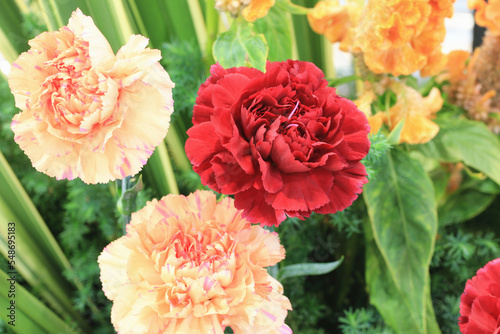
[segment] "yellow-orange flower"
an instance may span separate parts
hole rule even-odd
[[[355,38],[351,39],[352,45],[343,45],[344,49],[355,52],[362,51],[366,65],[375,73],[389,73],[397,76],[402,74],[407,75],[426,67],[425,74],[429,75],[437,73],[445,63],[440,54],[440,44],[444,39],[445,33],[444,18],[452,16],[454,0],[370,0],[355,30]],[[439,64],[433,64],[436,60]]]
[[[430,120],[436,115],[434,114],[442,108],[443,102],[439,88],[433,87],[428,96],[422,97],[419,92],[399,82],[392,82],[390,88],[397,96],[397,103],[389,109],[387,120],[386,120],[391,130],[401,121],[404,120],[404,124],[401,132],[400,143],[417,144],[425,143],[431,140],[439,131],[439,126]]]
[[[136,174],[146,162],[157,145],[161,143],[167,132],[173,107],[172,90],[174,86],[167,73],[158,62],[161,57],[160,51],[147,48],[148,40],[140,35],[132,35],[127,44],[121,48],[115,56],[108,42],[90,18],[77,9],[72,15],[68,25],[55,32],[42,33],[29,42],[31,49],[21,54],[13,64],[9,77],[9,84],[17,105],[22,111],[14,117],[11,126],[15,134],[15,140],[31,160],[36,169],[58,179],[72,179],[77,177],[88,183],[104,182]]]
[[[270,8],[274,5],[275,1],[276,0],[251,0],[250,4],[245,8],[244,8],[242,12],[243,16],[246,20],[250,22],[254,22],[256,19],[266,16]]]
[[[246,21],[253,22],[259,18],[263,17],[267,14],[269,10],[274,4],[276,0],[216,0],[215,7],[217,10],[230,12],[232,15],[236,16],[241,12]]]
[[[366,89],[359,97],[359,98],[353,101],[357,105],[359,110],[363,111],[367,117],[370,127],[370,134],[372,135],[378,133],[382,125],[386,120],[385,113],[379,112],[372,116],[371,108],[371,104],[375,101],[376,97],[375,92],[371,89]]]
[[[468,51],[460,50],[453,50],[447,55],[446,72],[442,79],[446,79],[452,83],[457,83],[467,78],[466,69],[466,64],[471,55]]]
[[[284,258],[285,252],[276,233],[268,231],[257,225],[252,225],[241,217],[241,211],[235,209],[232,199],[227,197],[217,204],[215,194],[208,191],[199,191],[188,196],[168,195],[159,201],[155,200],[148,202],[144,208],[133,214],[126,235],[107,246],[98,258],[104,292],[108,298],[114,301],[111,314],[112,322],[118,333],[165,333],[223,333],[225,327],[230,326],[235,333],[291,333],[290,329],[284,322],[287,312],[291,307],[289,300],[284,296],[281,284],[269,275],[264,267],[272,266]]]
[[[500,35],[500,0],[488,0],[488,2],[481,0],[468,0],[467,4],[469,8],[476,10],[475,19],[478,25],[485,27],[494,35]]]
[[[329,41],[333,43],[341,41],[345,38],[353,22],[358,15],[356,14],[361,12],[361,7],[349,6],[341,6],[338,0],[324,0],[318,2],[312,10],[307,15],[308,20],[312,30],[319,34],[323,34]]]

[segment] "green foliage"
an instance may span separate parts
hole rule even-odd
[[[350,308],[344,311],[342,316],[338,318],[340,323],[339,328],[342,332],[342,334],[389,334],[393,333],[390,329],[386,327],[380,316],[374,309],[370,308],[354,309]]]
[[[436,120],[441,129],[435,138],[427,144],[421,145],[417,148],[425,155],[442,161],[451,162],[461,162],[482,172],[492,179],[498,184],[500,184],[500,141],[484,124],[480,122],[461,119],[457,119],[453,121],[449,119],[445,121]]]
[[[432,183],[420,163],[399,150],[393,150],[384,157],[378,174],[366,185],[363,192],[368,211],[369,219],[365,223],[366,253],[366,278],[372,304],[376,306],[386,322],[397,333],[427,333],[429,325],[436,327],[434,318],[430,314],[428,302],[430,295],[429,285],[430,281],[428,270],[432,254],[437,227],[436,206],[434,200]]]
[[[176,124],[182,124],[181,129],[185,137],[185,132],[191,125],[192,111],[199,87],[205,79],[203,64],[201,60],[201,53],[198,46],[192,42],[175,40],[162,45],[162,57],[161,64],[165,67],[176,86],[173,90],[174,106],[175,111],[172,115],[172,121]]]
[[[458,332],[458,327],[457,322],[459,315],[459,311],[460,297],[463,292],[466,281],[472,277],[477,270],[493,259],[500,257],[500,238],[492,231],[485,232],[482,228],[478,231],[468,231],[469,228],[465,225],[452,225],[442,229],[441,235],[436,242],[435,252],[431,263],[432,283],[432,294],[436,311],[437,319],[444,334],[453,334]],[[471,227],[475,225],[470,224]]]
[[[343,258],[339,259],[341,260],[325,263],[305,263],[293,264],[285,266],[281,268],[278,274],[278,280],[282,281],[287,278],[300,276],[304,276],[323,275],[328,273],[336,269],[342,262]]]
[[[369,152],[361,162],[365,167],[367,171],[369,179],[375,174],[380,166],[380,163],[382,159],[387,153],[391,148],[393,146],[388,142],[387,138],[384,134],[379,131],[378,133],[373,135],[368,135],[371,143]]]
[[[264,72],[269,49],[267,42],[263,34],[256,34],[253,28],[253,24],[246,21],[241,18],[234,21],[230,29],[226,32],[219,34],[213,46],[213,53],[215,60],[219,62],[224,68],[235,67],[239,67],[249,65]]]
[[[485,182],[489,183],[491,180],[482,181],[474,180],[470,180],[464,184],[456,191],[447,196],[440,204],[438,212],[440,226],[445,226],[451,224],[460,223],[469,220],[473,218],[482,212],[492,203],[495,198],[495,194],[481,191],[481,183]],[[467,202],[467,206],[463,204]]]
[[[290,22],[288,19],[289,14],[273,6],[269,11],[267,15],[255,21],[254,25],[256,32],[264,35],[269,46],[270,44],[268,59],[270,61],[284,61],[288,59],[292,59],[292,27]]]

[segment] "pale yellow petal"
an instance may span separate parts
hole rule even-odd
[[[97,68],[105,70],[110,70],[116,60],[114,53],[108,41],[95,25],[92,18],[83,14],[80,9],[76,9],[69,20],[68,27],[75,35],[90,43],[89,44],[89,50],[90,60],[93,68]]]

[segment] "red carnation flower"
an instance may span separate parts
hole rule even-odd
[[[211,75],[199,90],[193,112],[193,127],[187,131],[186,153],[203,183],[217,192],[234,195],[236,208],[243,210],[245,218],[252,222],[276,226],[288,216],[301,218],[308,217],[312,211],[323,214],[334,213],[351,205],[367,181],[365,167],[359,162],[368,152],[370,144],[368,139],[369,125],[363,112],[359,111],[353,102],[337,95],[334,88],[328,87],[322,71],[310,62],[288,60],[284,62],[267,62],[266,74],[256,69],[243,67],[224,69],[218,64],[211,67]]]
[[[461,333],[466,334],[500,334],[500,258],[487,263],[483,268],[479,269],[474,277],[466,282],[465,290],[461,297],[459,324]]]

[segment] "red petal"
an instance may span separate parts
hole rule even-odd
[[[286,219],[286,216],[283,210],[276,210],[265,202],[262,191],[257,190],[253,188],[249,188],[251,189],[235,194],[235,207],[240,210],[243,210],[242,216],[252,223],[257,223],[270,226],[278,226],[282,221]]]
[[[329,202],[322,207],[315,210],[315,212],[322,214],[332,214],[338,211],[341,211],[350,206],[357,197],[359,193],[361,193],[363,184],[367,183],[365,166],[360,163],[356,163],[353,167],[334,173],[334,177],[333,186],[329,195]]]
[[[186,142],[185,148],[187,156],[193,165],[195,166],[199,165],[205,161],[211,159],[215,154],[226,150],[222,146],[218,137],[214,135],[215,131],[214,126],[210,123],[201,123],[194,126],[187,131],[189,137]]]
[[[282,189],[283,185],[283,180],[281,174],[277,168],[273,166],[270,162],[259,159],[259,163],[262,174],[262,179],[264,188],[267,192],[274,193]]]
[[[490,334],[494,332],[497,328],[496,323],[497,323],[497,319],[500,314],[500,301],[498,298],[491,296],[479,296],[474,302],[472,306],[471,313],[468,323],[464,332],[464,334]]]
[[[333,182],[333,175],[329,172],[322,170],[315,170],[308,173],[283,174],[283,185],[282,190],[274,194],[266,194],[266,202],[276,209],[290,211],[309,211],[324,205],[329,201],[328,195],[331,190]]]

